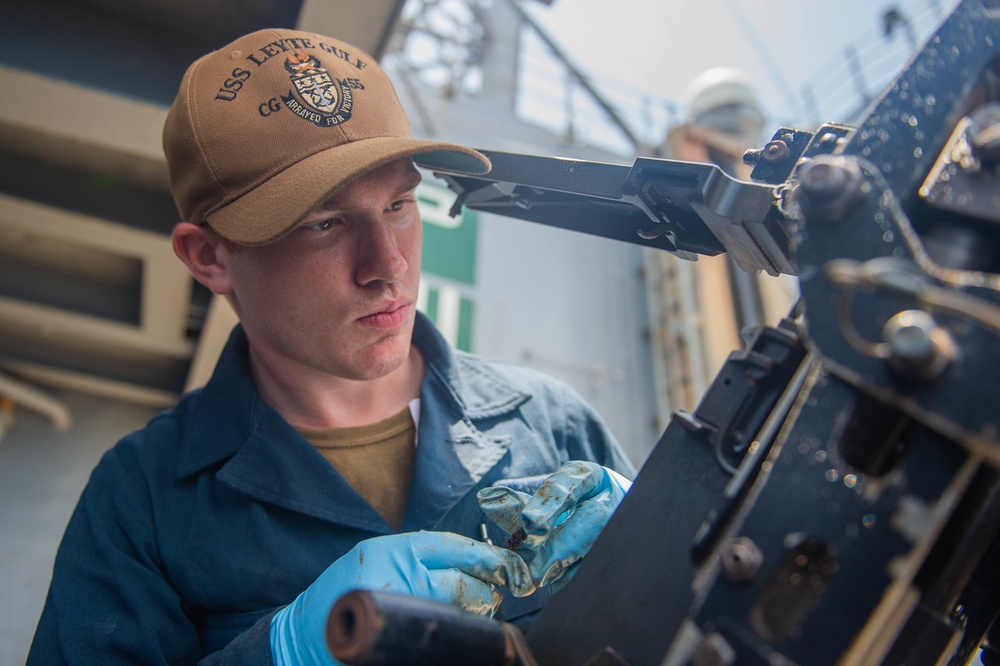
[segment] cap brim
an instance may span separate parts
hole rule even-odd
[[[400,137],[378,137],[359,140],[316,153],[294,164],[220,209],[209,214],[205,220],[215,231],[232,242],[245,245],[263,245],[279,239],[300,223],[316,206],[352,180],[374,169],[404,157],[418,157],[420,166],[473,175],[485,175],[491,168],[489,160],[479,152],[461,145]]]

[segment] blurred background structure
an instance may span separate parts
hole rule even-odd
[[[849,123],[893,75],[945,11],[941,1],[779,3],[762,13],[759,1],[730,0],[696,3],[622,0],[609,18],[607,5],[578,0],[241,0],[3,0],[0,4],[0,392],[0,596],[0,664],[22,663],[43,602],[55,549],[80,491],[98,459],[116,440],[205,380],[233,323],[232,311],[191,280],[172,252],[168,233],[178,218],[169,193],[159,136],[166,112],[188,63],[245,32],[272,26],[294,27],[344,38],[378,58],[394,80],[416,134],[496,150],[630,164],[639,155],[716,162],[734,176],[747,177],[741,153],[763,144],[780,125],[811,129],[828,119]],[[450,192],[428,175],[420,192],[426,235],[421,306],[458,347],[540,369],[566,380],[600,410],[637,465],[645,459],[673,410],[693,407],[746,326],[777,321],[795,298],[794,283],[742,274],[724,257],[689,263],[668,255],[561,230],[469,212],[450,218]],[[659,23],[684,52],[661,53],[671,42],[645,33]],[[704,54],[677,41],[685,34],[708,49]],[[650,67],[682,83],[672,85],[644,72]]]

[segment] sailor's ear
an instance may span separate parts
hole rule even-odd
[[[229,294],[232,288],[230,272],[232,252],[223,240],[208,227],[181,221],[172,232],[173,249],[178,258],[187,266],[193,277],[216,294],[223,295]]]

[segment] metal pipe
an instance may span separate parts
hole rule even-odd
[[[70,410],[65,404],[29,385],[4,374],[0,372],[0,394],[9,398],[16,404],[40,413],[49,418],[55,428],[62,431],[68,430],[72,421]]]
[[[467,612],[451,605],[405,595],[355,589],[342,596],[334,605],[328,618],[326,636],[328,648],[338,661],[353,666],[519,666],[530,666],[532,661],[520,632],[511,625]]]

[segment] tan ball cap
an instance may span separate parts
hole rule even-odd
[[[173,196],[184,221],[209,225],[223,237],[240,244],[257,245],[273,242],[294,228],[316,205],[356,177],[402,157],[419,155],[420,166],[481,175],[491,169],[487,158],[473,149],[449,143],[414,139],[408,121],[389,78],[370,55],[339,40],[301,31],[273,29],[252,33],[194,62],[186,72],[165,124],[163,138]]]

